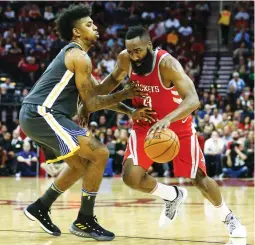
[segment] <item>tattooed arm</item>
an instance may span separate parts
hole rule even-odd
[[[126,114],[131,116],[133,111],[135,111],[135,109],[130,107],[129,107],[123,103],[121,102],[117,103],[117,104],[107,107],[107,109],[115,111],[121,113]],[[100,87],[100,83],[92,76],[90,77],[92,77],[92,81],[96,87],[97,89],[99,85]]]
[[[85,105],[88,112],[92,112],[112,106],[119,102],[123,100],[132,98],[135,96],[145,96],[148,94],[141,91],[133,83],[127,88],[113,94],[107,95],[98,95],[98,93],[91,74],[92,70],[92,66],[90,58],[80,50],[76,50],[76,51],[72,53],[71,58],[73,64],[73,68],[75,73],[75,80],[78,91],[82,101]]]

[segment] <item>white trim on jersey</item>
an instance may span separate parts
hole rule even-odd
[[[190,148],[191,156],[191,161],[192,159],[191,166],[192,164],[191,169],[191,175],[190,175],[192,179],[193,174],[193,170],[196,163],[195,158],[195,134],[192,134],[191,137],[191,150]]]
[[[131,154],[127,157],[130,158],[134,159],[133,160],[134,165],[138,165],[137,149],[137,139],[136,134],[134,130],[131,130],[128,144],[129,148]]]
[[[72,77],[73,77],[74,73],[69,70],[67,70],[63,76],[59,83],[57,83],[44,101],[42,106],[49,108],[51,108],[61,93],[67,85]]]
[[[63,129],[63,128],[56,120],[50,112],[46,112],[46,107],[40,106],[38,104],[37,109],[38,113],[45,119],[48,124],[59,138],[64,142],[71,152],[77,149],[77,145],[70,135],[69,136],[68,132]]]
[[[200,153],[200,149],[198,139],[196,135],[195,134],[196,146],[196,165],[194,166],[192,178],[195,178],[196,176],[197,171],[199,163],[200,158],[200,154],[198,153]]]
[[[194,179],[196,176],[197,171],[199,163],[200,149],[200,148],[194,125],[195,124],[192,124],[192,128],[191,145],[191,154],[192,162],[191,173],[190,177]]]

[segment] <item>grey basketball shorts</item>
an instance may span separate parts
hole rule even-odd
[[[78,141],[78,136],[89,136],[89,132],[87,130],[80,127],[73,121],[65,115],[57,111],[39,105],[29,104],[23,104],[20,111],[19,120],[22,131],[30,138],[42,148],[44,152],[46,157],[47,163],[51,163],[59,161],[69,157],[73,156],[75,152],[79,150],[80,148]]]

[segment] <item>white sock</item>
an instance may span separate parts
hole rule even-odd
[[[168,186],[157,182],[157,184],[154,189],[150,192],[150,194],[158,196],[166,200],[172,201],[173,200],[177,197],[177,193],[176,188],[172,186]]]
[[[219,211],[220,217],[222,221],[225,221],[227,215],[231,212],[230,210],[226,205],[225,201],[222,199],[222,201],[221,205],[217,206],[214,207]]]

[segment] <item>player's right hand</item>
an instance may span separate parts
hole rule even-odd
[[[126,98],[128,99],[132,99],[134,97],[140,97],[144,98],[149,95],[148,94],[147,92],[141,91],[141,88],[139,87],[137,82],[133,81],[134,82],[128,83],[126,84],[124,88],[124,90],[126,93]]]

